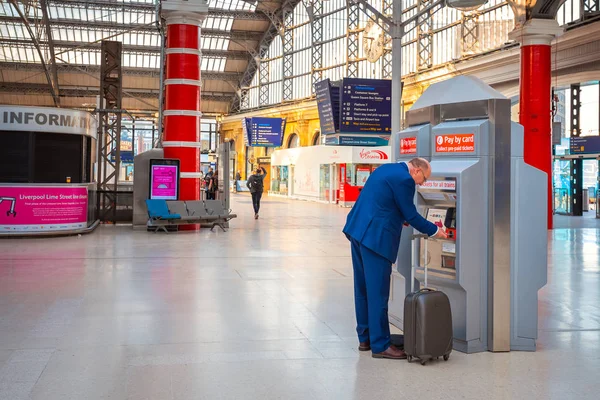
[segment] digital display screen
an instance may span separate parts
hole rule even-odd
[[[179,160],[150,160],[150,199],[171,200],[178,200],[179,190]]]
[[[439,228],[444,229],[444,224],[446,220],[448,209],[442,208],[428,208],[426,219],[435,225]]]

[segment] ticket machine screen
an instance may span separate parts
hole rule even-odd
[[[426,208],[425,218],[447,233],[448,239],[435,241],[429,244],[429,248],[427,256],[428,264],[432,274],[435,275],[437,271],[445,273],[444,277],[455,277],[456,269],[456,209],[455,207],[447,207],[440,204],[437,206],[433,205]],[[422,251],[421,256],[422,262],[425,262],[425,255]]]
[[[445,231],[447,234],[449,239],[456,240],[456,210],[454,207],[448,208],[432,208],[427,209],[426,219]]]

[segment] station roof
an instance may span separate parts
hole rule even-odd
[[[0,104],[51,106],[92,109],[96,108],[100,79],[100,41],[114,40],[123,42],[123,108],[132,111],[154,111],[158,109],[160,62],[160,32],[157,18],[160,1],[150,0],[0,0]],[[296,0],[209,0],[209,14],[203,23],[201,45],[203,56],[201,67],[202,73],[202,112],[206,115],[227,113],[238,92],[244,75],[255,69],[250,64],[255,62],[259,47],[272,38],[273,24],[281,13],[282,2],[298,4]]]

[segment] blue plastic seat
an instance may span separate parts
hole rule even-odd
[[[146,202],[147,207],[149,216],[151,219],[170,220],[181,219],[180,214],[171,214],[170,215],[166,200],[147,199]]]

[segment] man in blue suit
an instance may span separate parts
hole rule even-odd
[[[415,187],[427,181],[431,174],[430,164],[424,159],[416,158],[407,163],[386,164],[377,168],[368,179],[348,217],[343,231],[351,243],[351,247],[354,276],[355,307],[357,322],[357,331],[360,343],[359,350],[364,351],[371,350],[374,358],[405,359],[406,355],[403,351],[391,345],[388,315],[388,306],[390,286],[391,265],[396,261],[403,224],[409,224],[422,233],[439,238],[446,238],[445,232],[421,216],[414,205]]]

